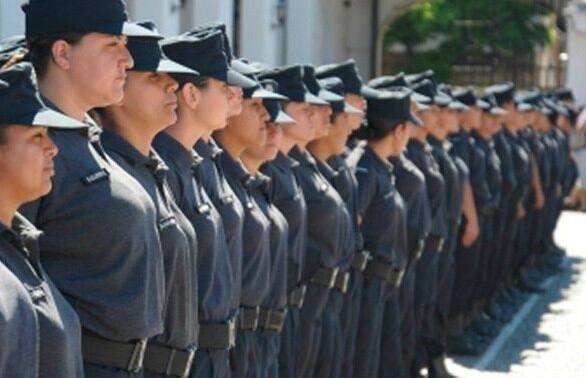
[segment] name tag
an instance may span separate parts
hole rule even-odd
[[[110,175],[108,171],[104,168],[83,178],[82,177],[82,182],[86,185],[91,185],[101,181],[108,180]]]
[[[161,231],[171,226],[176,224],[176,218],[173,216],[166,218],[159,221],[159,228]]]

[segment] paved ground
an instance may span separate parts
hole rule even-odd
[[[531,297],[519,314],[495,341],[493,346],[480,358],[454,361],[450,361],[450,370],[460,378],[489,377],[527,377],[582,378],[586,377],[586,214],[568,212],[563,214],[556,231],[556,242],[568,250],[568,271],[548,281],[549,289],[542,295]]]

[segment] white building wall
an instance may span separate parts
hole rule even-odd
[[[172,36],[178,34],[180,31],[180,14],[181,9],[179,0],[127,0],[127,8],[131,19],[135,21],[140,21],[149,20],[155,23],[160,33],[166,36]]]
[[[6,38],[15,35],[20,34],[20,35],[24,34],[25,24],[24,14],[19,6],[22,4],[22,0],[0,0],[0,38]]]
[[[586,76],[584,73],[584,67],[586,67],[586,4],[581,4],[575,3],[569,5],[564,12],[566,16],[568,29],[567,34],[567,46],[569,58],[568,62],[567,79],[567,86],[573,90],[577,103],[582,104],[586,104]]]
[[[279,0],[245,0],[242,5],[241,14],[241,56],[251,60],[259,61],[271,66],[279,66],[285,63],[285,58],[284,54],[286,42],[284,38],[285,26],[281,21],[279,15]]]

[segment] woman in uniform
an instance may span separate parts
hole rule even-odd
[[[64,129],[84,128],[84,124],[47,108],[40,99],[37,90],[32,66],[27,63],[21,63],[0,72],[0,278],[2,285],[0,292],[0,377],[83,377],[83,366],[81,355],[81,329],[78,317],[45,272],[39,261],[38,239],[41,233],[16,211],[23,204],[46,194],[51,190],[54,171],[53,159],[59,151],[49,136],[47,128]]]
[[[123,99],[126,70],[132,67],[133,61],[126,47],[126,35],[152,36],[153,32],[136,25],[127,24],[124,3],[119,0],[104,1],[58,0],[43,1],[31,0],[23,6],[26,16],[26,36],[30,49],[30,58],[38,76],[40,92],[48,105],[79,121],[84,121],[88,127],[71,131],[55,131],[52,136],[61,153],[56,157],[53,190],[40,200],[26,206],[25,215],[44,231],[40,239],[40,255],[45,268],[51,278],[76,310],[82,324],[83,356],[86,377],[141,377],[147,340],[164,332],[164,271],[158,236],[153,227],[156,222],[156,209],[144,188],[107,155],[99,140],[100,130],[86,114],[91,109],[118,103]]]
[[[128,73],[123,102],[97,111],[104,130],[101,137],[104,147],[111,157],[146,190],[156,209],[157,222],[152,229],[158,233],[165,271],[165,294],[164,333],[149,340],[144,360],[145,377],[185,376],[189,373],[197,345],[198,329],[197,248],[196,234],[191,224],[176,204],[167,179],[168,169],[151,145],[155,136],[166,127],[176,121],[177,98],[175,93],[179,84],[168,74],[198,75],[195,71],[180,65],[164,57],[158,43],[162,36],[150,38],[129,38],[127,46],[134,60],[134,66]],[[140,23],[155,32],[153,23]]]

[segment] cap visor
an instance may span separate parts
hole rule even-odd
[[[430,109],[431,107],[428,105],[423,103],[415,102],[418,111],[425,111]]]
[[[411,122],[417,127],[421,127],[423,124],[422,120],[418,117],[412,113],[409,113],[409,116],[407,120]]]
[[[490,109],[490,114],[493,115],[499,116],[506,115],[508,112],[502,108],[498,107],[494,107]]]
[[[175,74],[187,74],[195,76],[199,76],[198,72],[180,64],[168,59],[161,59],[157,68],[156,72]]]
[[[344,112],[349,114],[364,115],[364,112],[361,110],[353,106],[347,102],[344,102]]]
[[[343,101],[344,99],[343,97],[337,94],[325,89],[323,89],[319,91],[318,97],[323,100],[329,103],[331,102],[338,101]]]
[[[236,71],[230,68],[227,72],[227,83],[231,86],[235,86],[243,88],[255,88],[258,84],[257,82]]]
[[[475,106],[478,107],[482,109],[489,108],[491,106],[488,102],[481,99],[477,99]]]
[[[425,96],[417,92],[412,92],[410,97],[411,101],[415,102],[419,104],[427,104],[431,103],[431,98],[430,98],[427,96]]]
[[[284,96],[274,92],[269,91],[263,88],[259,88],[252,94],[251,98],[259,98],[269,100],[275,100],[286,101],[289,99],[288,98]]]
[[[328,106],[330,105],[329,102],[325,101],[309,92],[306,92],[304,98],[304,102],[315,105]]]
[[[262,69],[253,66],[238,59],[234,59],[233,61],[232,59],[231,65],[232,69],[242,74],[247,75],[256,75],[262,72]]]
[[[376,89],[363,85],[361,89],[362,96],[366,98],[378,98],[380,91]]]
[[[459,101],[453,101],[449,103],[448,108],[451,109],[459,111],[465,111],[469,109],[469,107]]]
[[[291,117],[289,115],[282,111],[279,111],[279,112],[273,122],[279,124],[296,124],[296,121]]]
[[[138,25],[130,22],[126,22],[123,24],[122,33],[123,35],[131,37],[137,37],[152,38],[161,39],[162,37],[161,35],[144,27]]]
[[[50,128],[67,129],[74,129],[87,128],[88,125],[50,109],[41,109],[35,116],[30,125],[38,126],[42,126]]]

